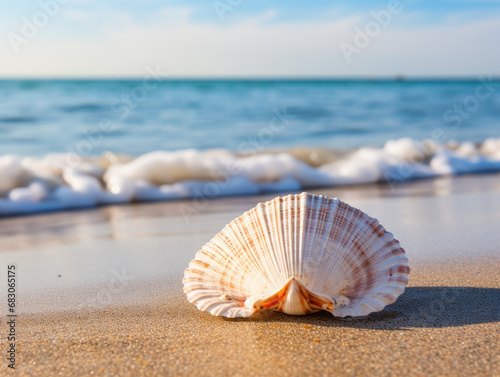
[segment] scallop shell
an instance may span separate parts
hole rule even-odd
[[[394,302],[403,292],[408,281],[409,270],[407,258],[399,243],[377,220],[339,200],[307,193],[290,195],[259,204],[230,223],[198,252],[187,268],[183,279],[184,291],[189,301],[202,310],[217,316],[238,317],[247,317],[258,311],[272,309],[288,314],[299,315],[325,310],[338,317],[355,316],[364,316],[377,311]]]

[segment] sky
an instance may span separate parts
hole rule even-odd
[[[482,0],[332,1],[320,0],[308,2],[296,0],[281,1],[243,0],[200,1],[154,0],[48,0],[16,2],[0,0],[0,78],[33,77],[49,78],[66,77],[142,77],[151,69],[172,77],[381,77],[400,75],[422,77],[500,75],[500,0]]]

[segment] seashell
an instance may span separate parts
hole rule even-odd
[[[394,302],[403,292],[408,282],[409,268],[406,256],[398,241],[375,219],[339,200],[307,193],[290,195],[259,204],[230,223],[198,252],[187,268],[183,279],[184,291],[189,301],[202,310],[217,316],[236,317],[247,317],[258,311],[273,309],[290,315],[302,315],[324,310],[338,317],[355,316],[364,316],[377,311]]]

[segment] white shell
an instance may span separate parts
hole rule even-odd
[[[258,205],[230,223],[198,252],[185,272],[183,283],[188,300],[202,310],[218,316],[237,317],[246,317],[258,310],[273,309],[289,314],[306,314],[320,310],[326,310],[339,317],[367,315],[372,312],[380,311],[387,305],[393,303],[404,290],[408,280],[409,268],[406,256],[398,241],[379,224],[377,220],[339,200],[307,193],[277,198]]]

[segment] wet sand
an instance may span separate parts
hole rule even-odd
[[[322,313],[299,317],[270,312],[255,315],[249,319],[228,320],[200,312],[182,294],[181,274],[198,249],[233,218],[260,201],[270,199],[274,195],[221,199],[212,201],[157,203],[109,207],[85,211],[46,214],[0,220],[0,280],[6,281],[6,264],[18,265],[18,353],[16,371],[8,370],[3,357],[1,369],[24,376],[141,375],[356,375],[432,376],[455,375],[495,376],[500,372],[499,344],[500,296],[500,175],[484,175],[416,182],[393,187],[373,186],[312,191],[338,197],[375,217],[400,240],[410,259],[411,272],[409,287],[396,303],[365,318],[344,320]],[[6,318],[7,304],[1,301],[2,319]],[[6,335],[6,323],[2,320],[1,331]],[[3,335],[1,347],[6,349],[6,339]]]

